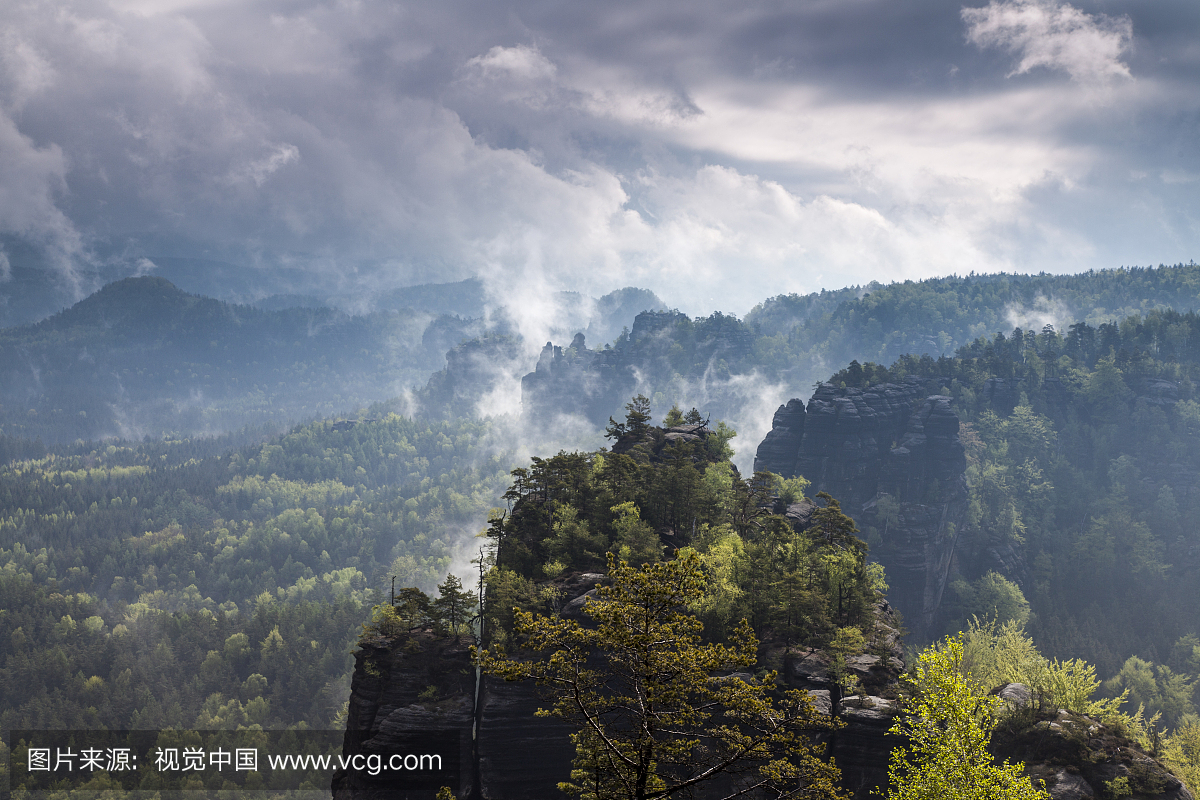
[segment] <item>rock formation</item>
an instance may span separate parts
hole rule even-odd
[[[1194,800],[1191,792],[1166,766],[1115,730],[1093,718],[1060,709],[1035,711],[1030,705],[1029,689],[1019,684],[1010,684],[997,691],[1001,697],[1019,697],[1024,688],[1025,702],[1010,700],[1011,714],[1000,722],[989,748],[995,758],[1025,763],[1025,773],[1036,782],[1042,781],[1053,800],[1108,800],[1114,797],[1126,797],[1132,800]]]
[[[522,401],[524,413],[536,419],[565,413],[583,415],[596,425],[603,426],[611,415],[620,415],[621,406],[646,385],[667,384],[674,376],[690,381],[701,381],[711,366],[744,363],[753,346],[753,334],[736,318],[718,314],[695,320],[677,311],[646,311],[637,315],[631,330],[611,347],[593,350],[587,348],[583,334],[577,334],[569,347],[564,348],[547,341],[534,371],[522,378]]]
[[[459,743],[459,770],[452,789],[459,800],[513,800],[559,796],[555,785],[568,775],[574,751],[568,735],[574,730],[556,719],[535,716],[542,703],[535,686],[485,677],[478,681],[465,642],[435,637],[427,630],[416,630],[390,638],[376,636],[362,641],[356,657],[343,755],[399,752],[432,739]],[[1053,800],[1108,800],[1117,795],[1137,800],[1195,800],[1189,791],[1166,767],[1108,726],[1072,712],[1035,708],[1033,694],[1025,687],[1012,683],[995,691],[1005,702],[1005,714],[992,738],[991,751],[998,760],[1024,761],[1028,776],[1044,782]],[[814,649],[767,644],[759,660],[780,665],[781,680],[789,687],[808,691],[818,711],[836,714],[846,725],[823,739],[842,773],[842,786],[857,800],[867,800],[886,785],[890,752],[899,742],[887,733],[901,709],[898,677],[905,668],[899,621],[887,602],[878,603],[864,653],[846,659],[847,670],[859,679],[860,693],[843,697],[832,679],[830,654]],[[398,790],[385,771],[376,776],[343,770],[332,779],[333,800],[432,800],[437,789]],[[577,614],[578,599],[604,578],[597,574],[580,574],[558,579],[564,615]]]
[[[399,638],[374,637],[360,641],[351,688],[343,753],[386,756],[406,750],[414,736],[437,735],[458,743],[457,754],[456,785],[450,786],[459,798],[476,796],[476,758],[471,734],[475,714],[474,691],[475,677],[465,639],[435,638],[430,631],[416,631]],[[436,789],[407,792],[398,790],[385,771],[373,777],[365,771],[338,771],[331,784],[335,800],[404,800],[411,798],[432,798]]]
[[[575,336],[570,346],[565,349],[547,342],[540,355],[534,371],[522,377],[522,401],[524,414],[535,419],[544,419],[560,414],[580,415],[598,424],[604,423],[614,408],[619,408],[623,398],[627,400],[636,383],[631,371],[619,369],[612,351],[595,351],[587,348],[584,335],[580,333]]]
[[[945,396],[927,394],[940,381],[911,378],[900,384],[884,384],[864,389],[820,385],[805,408],[797,398],[777,409],[771,430],[758,448],[754,470],[768,470],[789,478],[801,475],[813,483],[809,492],[828,491],[862,527],[870,525],[880,537],[871,555],[884,565],[890,584],[889,597],[904,617],[905,623],[920,638],[932,630],[953,559],[956,531],[961,527],[967,505],[964,449],[958,437],[959,421]]]
[[[477,685],[466,644],[434,637],[431,632],[418,630],[389,639],[379,636],[363,641],[356,657],[343,755],[390,753],[411,743],[415,734],[437,732],[457,737],[461,755],[459,779],[451,788],[461,800],[514,800],[559,796],[555,785],[568,776],[575,750],[568,736],[574,729],[555,719],[535,716],[542,705],[536,686],[484,676]],[[904,666],[898,623],[885,601],[877,607],[874,627],[867,631],[868,652],[847,660],[848,669],[859,678],[864,695],[842,698],[831,680],[828,654],[818,650],[773,646],[761,658],[782,663],[781,678],[788,687],[808,690],[819,711],[838,714],[847,724],[826,738],[827,750],[841,768],[843,785],[861,800],[886,783],[888,758],[893,742],[884,735],[897,711],[896,680]],[[383,773],[373,778],[360,772],[342,771],[332,782],[334,800],[432,800],[436,790],[396,791]],[[604,578],[596,573],[560,579],[562,614],[570,616],[584,593]]]

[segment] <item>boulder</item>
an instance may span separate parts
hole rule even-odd
[[[1031,702],[1032,694],[1028,686],[1018,683],[1009,683],[998,689],[995,693],[1013,709],[1025,708]]]
[[[589,598],[596,598],[598,595],[598,589],[592,589],[569,601],[562,609],[562,616],[570,618],[578,618],[583,617],[583,608]]]
[[[1064,769],[1060,769],[1054,776],[1052,782],[1047,780],[1047,789],[1053,800],[1083,800],[1096,797],[1096,793],[1093,789],[1080,775],[1071,773]]]

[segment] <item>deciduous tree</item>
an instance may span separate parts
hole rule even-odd
[[[918,658],[915,675],[905,678],[914,694],[904,713],[888,732],[906,737],[908,744],[893,749],[889,767],[890,787],[886,796],[888,800],[1049,800],[1049,794],[1022,775],[1023,763],[995,765],[987,749],[1001,699],[985,694],[981,686],[962,672],[963,644],[961,635],[928,648]]]

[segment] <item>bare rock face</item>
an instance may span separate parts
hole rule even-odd
[[[543,348],[534,371],[522,377],[522,399],[525,413],[535,419],[553,418],[557,414],[579,415],[590,419],[603,418],[617,397],[609,384],[615,382],[615,373],[606,380],[596,371],[598,353],[587,348],[584,334],[576,334],[570,346],[565,348],[547,342]],[[622,387],[626,381],[619,381]]]
[[[528,682],[508,682],[485,675],[481,686],[478,747],[479,799],[504,800],[555,796],[557,783],[568,777],[575,748],[569,737],[576,729],[558,719],[536,716],[537,709],[547,706],[539,697],[537,687]]]
[[[1028,706],[1032,698],[1032,693],[1028,686],[1020,683],[1010,683],[1001,687],[993,693],[1006,703],[1010,710],[1015,710],[1022,709]]]
[[[799,456],[805,430],[806,414],[804,403],[799,399],[793,399],[778,408],[773,418],[772,427],[758,448],[754,467],[756,471],[765,470],[786,476],[793,476],[796,472],[796,463]]]
[[[794,472],[785,476],[802,475],[812,482],[814,492],[823,490],[838,498],[846,507],[857,508],[874,496],[886,455],[894,443],[902,437],[915,403],[924,395],[920,382],[913,380],[900,384],[884,384],[867,389],[837,388],[830,384],[821,384],[807,404],[803,439],[795,460]]]
[[[440,747],[457,747],[457,751],[443,754],[448,758],[457,756],[456,785],[450,787],[461,798],[474,792],[475,774],[471,734],[474,717],[473,700],[474,675],[465,640],[439,639],[422,630],[394,639],[379,638],[362,642],[356,657],[343,750],[344,755],[381,756],[385,761],[390,754],[412,752],[413,744],[436,736]],[[334,800],[403,800],[433,797],[437,787],[430,790],[401,790],[385,771],[373,776],[363,770],[339,771],[332,780]]]
[[[933,631],[953,559],[957,531],[961,528],[967,507],[964,448],[958,436],[959,421],[947,396],[926,393],[938,380],[923,383],[914,378],[899,384],[884,384],[866,389],[819,386],[805,409],[797,398],[777,410],[772,429],[759,447],[754,467],[789,477],[801,475],[813,483],[810,492],[828,491],[865,532],[870,525],[883,541],[873,546],[872,557],[883,563],[890,582],[889,598],[904,616],[906,626],[920,638]],[[1001,569],[1019,578],[1024,561],[1021,553],[997,553],[996,559],[1014,562]],[[799,505],[783,510],[797,527],[804,527],[809,509]]]
[[[958,435],[960,425],[958,417],[951,408],[951,398],[939,395],[927,397],[909,417],[901,439],[887,455],[876,490],[891,494],[902,502],[919,503],[929,498],[930,494],[961,479],[966,469],[965,451]]]

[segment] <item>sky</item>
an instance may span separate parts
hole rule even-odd
[[[1195,0],[1109,0],[1105,2],[893,0],[495,2],[491,0],[8,0],[0,5],[0,240],[66,278],[99,265],[163,255],[214,258],[266,274],[285,268],[342,293],[480,276],[493,294],[532,306],[563,288],[596,296],[626,285],[645,287],[689,314],[743,313],[771,295],[975,271],[1060,272],[1187,261],[1200,255],[1200,9]],[[0,281],[9,273],[9,252],[0,251]]]

